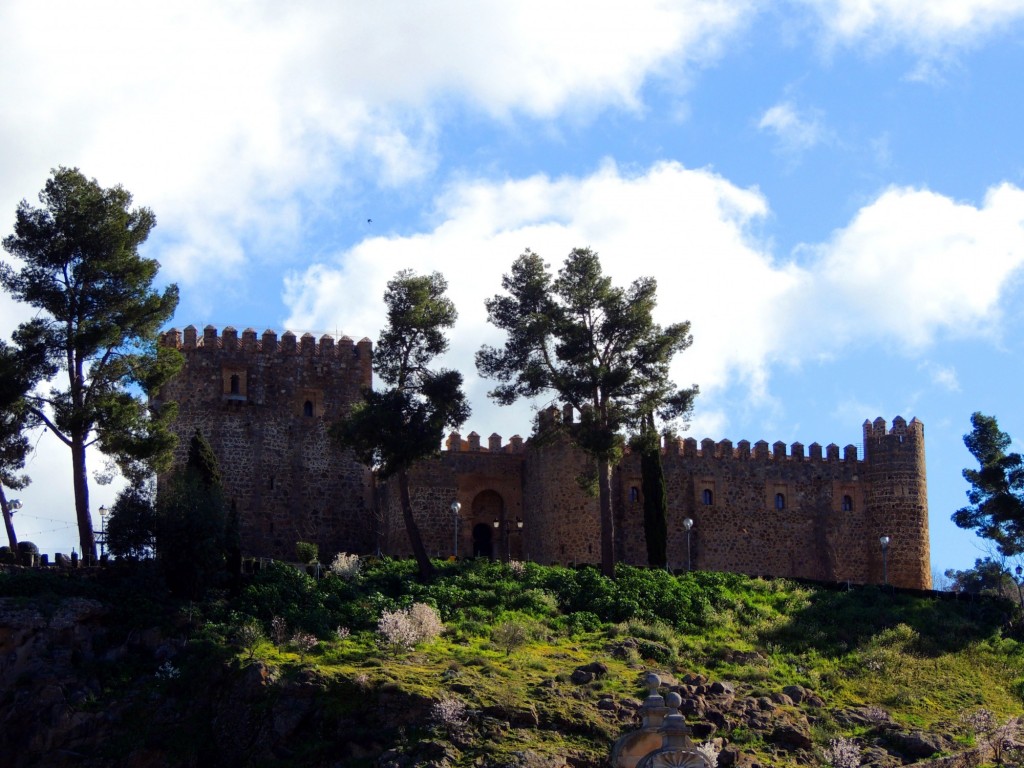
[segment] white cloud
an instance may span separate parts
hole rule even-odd
[[[438,122],[450,102],[502,121],[518,115],[547,119],[611,108],[639,110],[641,86],[653,76],[678,80],[688,67],[719,56],[724,41],[742,26],[754,2],[643,0],[628,7],[590,2],[446,2],[427,4],[387,2],[208,3],[197,0],[160,4],[113,2],[86,5],[55,0],[14,0],[0,6],[0,128],[7,161],[0,185],[0,211],[13,211],[17,200],[38,190],[52,165],[78,165],[105,184],[122,183],[161,215],[160,233],[173,232],[174,244],[162,257],[168,278],[187,284],[208,282],[212,274],[235,272],[248,257],[281,258],[302,235],[304,203],[321,203],[354,178],[390,187],[421,179],[435,169]]]
[[[931,381],[949,392],[957,392],[961,391],[957,372],[955,366],[944,366],[930,361],[926,361],[919,365],[919,370],[932,380]]]
[[[799,4],[809,7],[818,17],[825,30],[829,45],[863,46],[877,50],[899,46],[925,57],[939,55],[954,49],[974,46],[987,36],[1005,31],[1007,27],[1024,19],[1024,3],[1019,0],[928,0],[924,2],[901,0],[796,0]]]
[[[439,270],[449,278],[450,293],[460,312],[447,363],[465,373],[471,400],[480,413],[467,427],[486,435],[496,430],[505,436],[528,427],[526,410],[501,411],[487,404],[488,382],[476,379],[472,355],[483,343],[502,344],[501,336],[486,322],[483,300],[499,291],[501,276],[524,247],[534,249],[556,267],[573,246],[591,246],[601,254],[604,268],[620,285],[642,274],[659,279],[659,321],[691,320],[694,346],[678,359],[672,373],[679,384],[699,383],[703,392],[694,431],[727,426],[716,394],[738,383],[763,402],[771,402],[766,383],[775,362],[797,363],[835,354],[850,345],[881,344],[922,351],[942,335],[990,335],[997,332],[1001,304],[1024,259],[1024,191],[1006,184],[990,190],[981,206],[959,203],[927,190],[890,189],[868,204],[827,242],[810,246],[801,266],[778,260],[750,232],[768,213],[767,201],[755,190],[741,189],[711,171],[687,169],[676,163],[661,163],[631,177],[609,163],[589,177],[552,179],[544,176],[501,182],[479,180],[456,183],[438,202],[438,224],[432,231],[404,238],[374,238],[288,279],[285,301],[292,309],[288,324],[295,328],[352,330],[375,339],[383,319],[380,300],[385,283],[398,269]],[[941,386],[956,386],[955,371],[935,367],[932,376]]]
[[[1008,183],[989,189],[980,207],[925,190],[892,187],[859,211],[849,225],[834,233],[830,241],[813,247],[819,258],[814,269],[818,311],[827,320],[816,325],[823,333],[802,336],[811,344],[819,345],[825,335],[837,345],[860,338],[888,338],[921,349],[940,335],[961,336],[995,333],[1000,313],[1000,299],[1008,283],[1024,261],[1024,191]]]
[[[761,117],[757,127],[763,131],[769,131],[775,134],[784,150],[792,152],[798,152],[810,149],[825,139],[826,135],[820,116],[816,111],[800,111],[791,101],[783,101],[769,108]]]

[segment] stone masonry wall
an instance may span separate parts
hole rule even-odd
[[[228,499],[240,513],[245,553],[292,559],[296,540],[316,541],[324,561],[338,551],[411,555],[395,479],[380,483],[375,501],[371,472],[333,446],[327,430],[371,384],[371,343],[341,338],[264,334],[206,327],[201,338],[191,325],[182,334],[172,328],[161,340],[184,354],[186,366],[159,396],[179,405],[177,463],[183,464],[190,437],[198,427],[208,439],[219,460]],[[890,430],[882,418],[864,424],[864,456],[853,446],[811,446],[687,439],[664,447],[663,458],[669,497],[669,566],[765,575],[931,587],[923,424],[896,417]],[[592,461],[555,430],[525,442],[516,435],[504,446],[501,436],[451,435],[440,455],[410,469],[410,493],[415,517],[428,554],[443,558],[458,553],[566,564],[600,562],[599,504],[579,480],[592,472]],[[612,492],[617,557],[630,564],[646,564],[639,457],[627,454],[614,471]],[[572,409],[549,409],[541,415],[541,426],[573,421]],[[453,500],[462,504],[457,522],[450,509]],[[879,536],[892,540],[883,558]],[[688,537],[683,520],[694,521]]]
[[[176,466],[184,465],[190,438],[198,428],[209,441],[220,463],[226,498],[239,512],[244,553],[294,560],[297,540],[317,542],[324,560],[341,550],[369,552],[374,543],[372,526],[367,524],[372,503],[370,476],[367,469],[334,447],[327,434],[330,423],[339,418],[371,383],[371,343],[367,340],[354,343],[345,336],[336,345],[329,335],[317,341],[308,333],[300,340],[288,331],[279,340],[272,330],[259,337],[249,328],[239,337],[231,326],[220,335],[209,325],[200,337],[191,325],[182,334],[173,328],[164,335],[161,343],[178,348],[186,359],[182,372],[165,386],[158,399],[178,403]]]

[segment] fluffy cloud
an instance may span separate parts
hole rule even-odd
[[[552,179],[542,176],[506,182],[468,181],[453,186],[438,202],[438,225],[432,231],[410,237],[374,238],[288,279],[286,297],[292,327],[354,329],[375,338],[382,320],[380,301],[385,282],[400,268],[444,272],[460,314],[447,364],[466,372],[471,399],[481,413],[471,427],[484,434],[524,429],[524,410],[504,415],[486,404],[487,382],[475,378],[472,353],[483,343],[502,344],[502,339],[486,322],[483,300],[499,291],[501,276],[524,247],[536,249],[556,267],[573,246],[589,246],[600,252],[605,269],[620,285],[642,274],[659,278],[659,321],[691,320],[694,346],[678,359],[672,375],[682,384],[699,383],[705,393],[698,432],[714,426],[719,434],[726,421],[716,395],[737,384],[755,398],[770,398],[767,385],[772,365],[829,357],[849,345],[886,344],[924,349],[940,336],[994,334],[1007,289],[1024,260],[1024,191],[1006,184],[992,189],[979,207],[924,190],[902,188],[883,191],[826,242],[802,246],[801,265],[779,259],[752,233],[768,212],[767,202],[756,190],[742,189],[710,171],[662,162],[637,175],[626,175],[610,162],[589,177]],[[936,369],[936,379],[945,386],[955,386],[955,372]]]
[[[795,0],[798,4],[806,6],[817,15],[826,32],[829,44],[864,45],[874,49],[903,46],[920,55],[931,56],[953,49],[974,45],[982,38],[1024,19],[1024,4],[1019,0],[929,0],[925,2],[908,2],[902,0]]]
[[[783,101],[769,108],[761,117],[758,124],[759,129],[773,133],[778,139],[782,148],[790,152],[798,152],[812,148],[825,138],[825,132],[819,115],[815,112],[801,111],[790,101]]]
[[[173,233],[162,256],[169,279],[195,283],[197,254],[204,254],[205,272],[236,270],[248,256],[279,253],[300,238],[305,206],[325,203],[334,191],[354,179],[385,186],[404,185],[432,172],[435,166],[437,122],[451,103],[498,120],[521,114],[548,120],[571,110],[593,113],[605,108],[640,109],[640,88],[651,77],[679,78],[689,66],[719,55],[723,41],[741,26],[751,3],[649,0],[631,4],[626,25],[619,6],[578,1],[554,5],[540,2],[340,3],[211,3],[189,0],[174,4],[80,3],[15,0],[0,7],[0,132],[9,159],[0,186],[0,210],[11,210],[25,191],[38,189],[52,164],[78,165],[107,185],[119,181],[161,214],[159,237]]]

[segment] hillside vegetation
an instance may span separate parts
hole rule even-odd
[[[984,707],[1000,724],[1022,714],[1024,648],[1015,632],[1013,604],[991,599],[940,599],[866,587],[845,590],[723,573],[671,574],[620,566],[613,581],[594,570],[479,561],[435,562],[437,576],[427,585],[415,581],[415,562],[384,559],[316,579],[287,564],[272,564],[201,605],[166,601],[151,562],[93,573],[0,572],[0,765],[32,765],[42,752],[50,765],[393,766],[595,766],[605,764],[614,739],[637,726],[645,673],[654,671],[679,693],[696,741],[712,741],[723,765],[825,765],[831,740],[852,739],[864,765],[892,766],[965,750],[986,736],[963,730],[962,717]]]

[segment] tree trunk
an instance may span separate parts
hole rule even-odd
[[[611,463],[607,457],[598,457],[598,475],[601,533],[601,568],[602,574],[610,578],[614,578],[615,572],[614,541],[614,522],[611,501]]]
[[[9,504],[2,486],[0,486],[0,508],[2,508],[2,514],[11,550],[16,554],[18,544],[11,516]]]
[[[408,537],[419,568],[420,581],[427,581],[433,574],[433,568],[423,544],[421,536],[412,511],[407,470],[403,469],[397,472],[403,516]]]
[[[87,477],[85,437],[76,435],[72,439],[71,445],[73,472],[73,479],[76,513],[79,531],[82,556],[90,558],[93,563],[96,559],[96,547],[89,506],[89,497]]]

